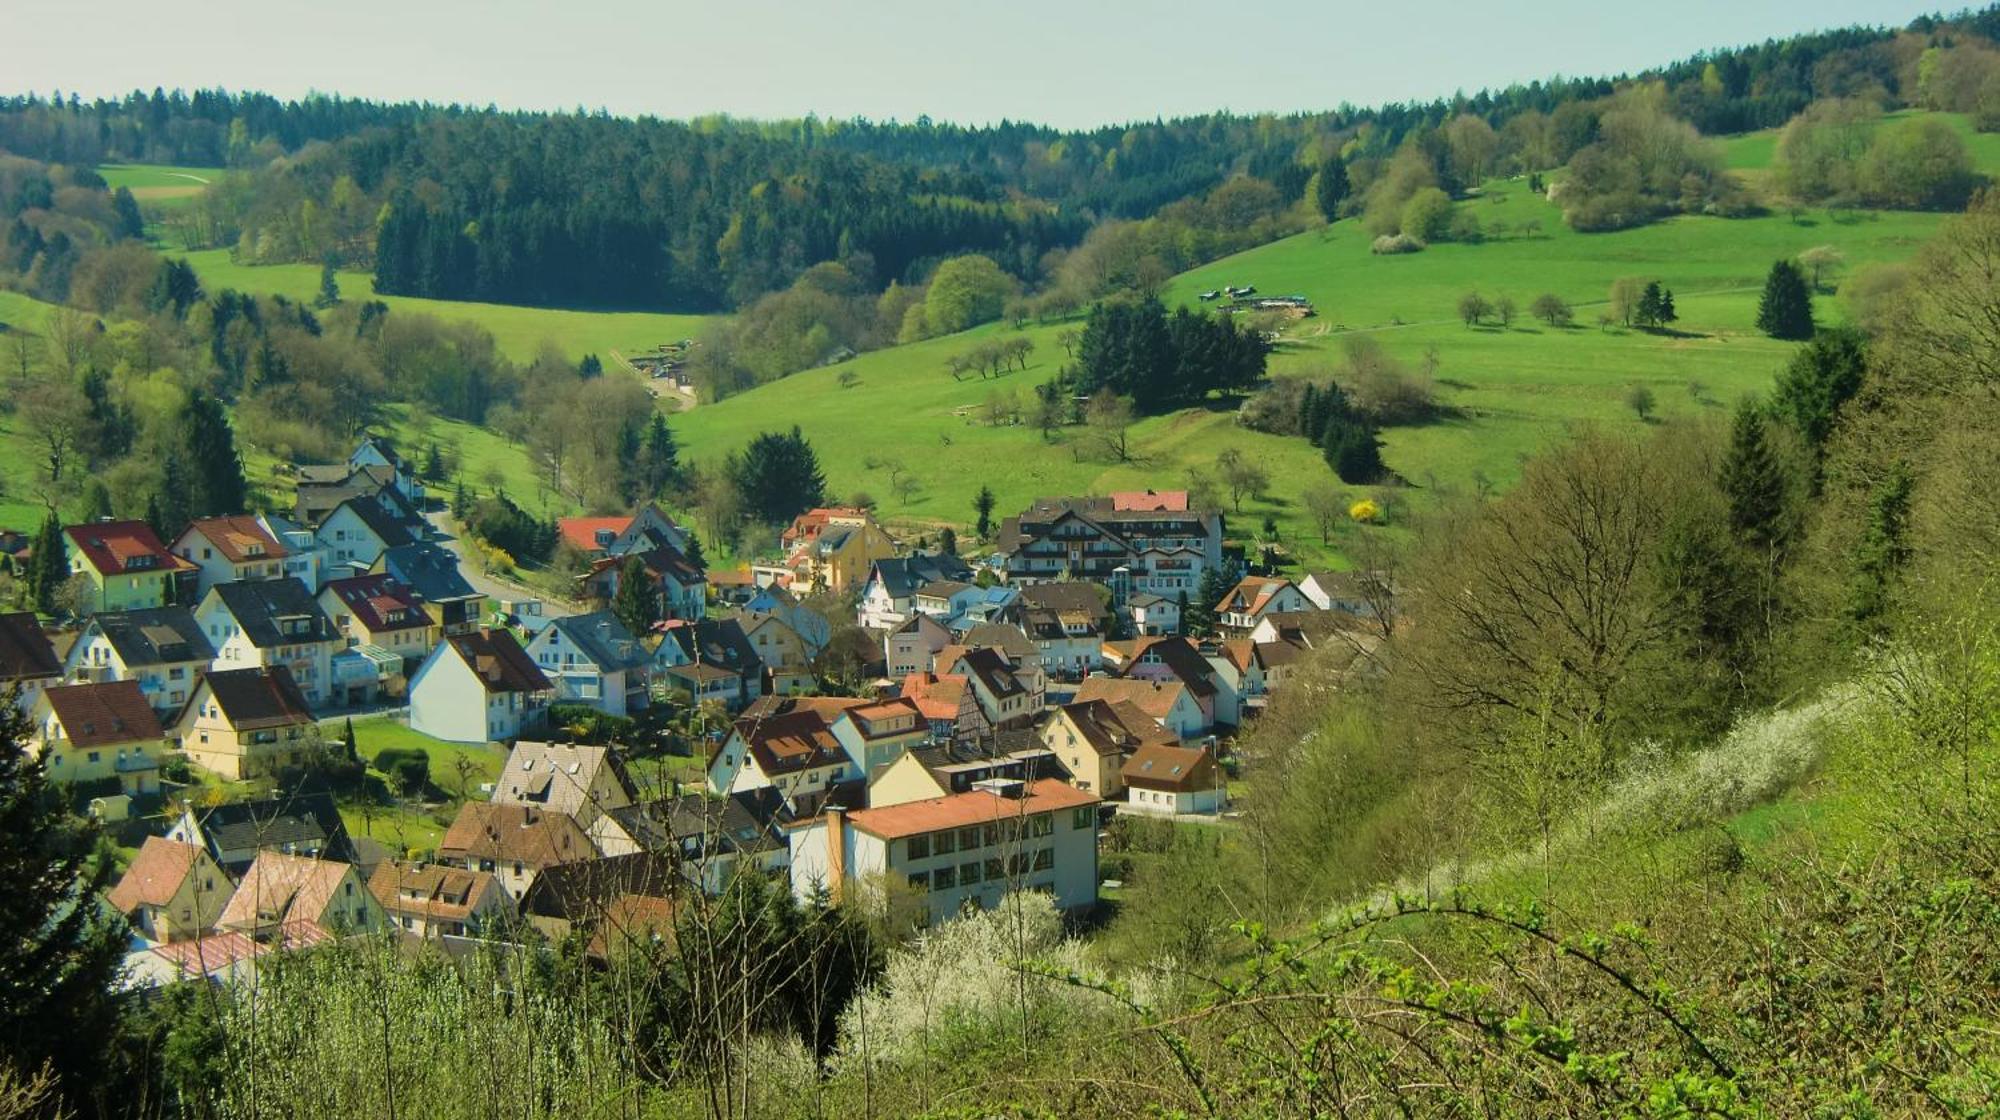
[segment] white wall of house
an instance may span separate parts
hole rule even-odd
[[[210,661],[200,660],[145,666],[134,669],[123,662],[112,643],[101,634],[90,631],[72,646],[66,661],[66,675],[75,683],[99,683],[122,680],[136,680],[152,708],[159,713],[178,711],[192,694],[198,674],[209,667]]]
[[[352,509],[350,505],[343,504],[327,516],[315,532],[316,538],[325,551],[328,565],[335,567],[356,563],[364,568],[373,565],[384,550],[385,544]]]
[[[606,672],[556,626],[548,626],[535,635],[527,645],[526,652],[554,685],[556,702],[582,704],[609,715],[623,717],[628,716],[628,671],[622,669]]]
[[[1127,800],[1121,811],[1163,816],[1194,814],[1214,815],[1226,807],[1226,791],[1220,787],[1189,791],[1165,791],[1128,787]]]
[[[448,643],[439,646],[417,671],[409,686],[411,729],[451,742],[480,743],[515,738],[539,716],[545,705],[520,692],[488,692],[484,682]]]
[[[211,596],[196,611],[196,620],[218,654],[211,665],[218,671],[283,665],[289,668],[308,703],[317,706],[326,702],[331,680],[330,658],[344,645],[340,640],[290,643],[260,648],[252,642],[220,599]]]

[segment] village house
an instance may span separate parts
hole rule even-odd
[[[513,739],[541,724],[553,694],[553,686],[511,634],[503,630],[483,630],[446,636],[409,680],[411,730],[450,742],[481,743]]]
[[[995,536],[995,546],[1008,582],[1022,584],[1087,579],[1108,585],[1119,599],[1141,592],[1171,598],[1182,592],[1195,593],[1205,572],[1222,564],[1223,519],[1218,513],[1189,510],[1185,491],[1116,493],[1101,497],[1042,498],[1019,515],[1006,518]]]
[[[179,575],[193,571],[193,565],[173,555],[144,521],[127,520],[98,522],[64,528],[71,574],[85,576],[89,585],[79,609],[85,614],[161,607],[169,601]]]
[[[592,838],[606,858],[644,853],[668,856],[708,894],[719,894],[739,872],[774,872],[783,870],[790,852],[774,821],[784,812],[784,801],[773,788],[767,788],[717,797],[691,792],[613,809],[601,817],[589,828]]]
[[[154,943],[172,943],[198,938],[211,932],[234,891],[234,884],[207,851],[196,845],[148,835],[123,875],[105,897],[112,908],[124,916],[139,935]]]
[[[280,578],[285,575],[284,562],[288,550],[269,533],[257,518],[248,515],[199,519],[191,522],[171,547],[175,555],[192,566],[197,599],[219,583]]]
[[[460,571],[456,558],[442,546],[431,541],[385,550],[372,567],[371,572],[390,576],[413,593],[443,635],[467,633],[479,628],[485,596],[473,588]]]
[[[216,928],[241,934],[259,942],[269,942],[303,927],[331,936],[371,932],[385,928],[387,917],[352,863],[267,851],[259,852],[217,920]]]
[[[865,508],[817,508],[798,515],[781,536],[781,546],[786,552],[784,567],[795,575],[794,588],[809,594],[822,591],[844,594],[865,582],[875,561],[892,558],[897,554],[894,541]]]
[[[1038,716],[1044,704],[1039,673],[1017,673],[1012,663],[997,650],[986,647],[971,649],[952,647],[939,656],[936,671],[939,675],[963,675],[971,683],[977,703],[990,727],[997,730],[1026,726]]]
[[[1224,689],[1225,678],[1192,641],[1185,638],[1140,638],[1127,643],[1108,643],[1105,648],[1106,667],[1110,670],[1129,679],[1159,682],[1178,682],[1184,686],[1198,707],[1202,731],[1219,721],[1233,725],[1240,719],[1239,697]]]
[[[201,848],[215,864],[231,875],[239,875],[252,864],[258,853],[267,850],[314,859],[354,862],[355,851],[331,794],[324,791],[294,792],[257,800],[229,802],[214,806],[185,805],[166,833],[167,839]]]
[[[515,744],[494,787],[491,800],[495,804],[521,805],[567,814],[587,831],[601,814],[632,804],[637,794],[630,777],[612,749],[604,746],[547,743],[522,740]]]
[[[279,575],[297,580],[310,590],[317,591],[330,576],[328,557],[311,528],[274,513],[265,512],[257,514],[254,521],[262,531],[283,548],[284,554],[279,560]]]
[[[960,615],[964,608],[980,598],[983,592],[976,584],[952,580],[934,580],[917,589],[912,601],[914,611],[946,624]]]
[[[505,927],[514,917],[514,905],[494,875],[462,868],[384,860],[376,866],[367,887],[382,909],[389,925],[412,937],[424,939],[473,936]]]
[[[412,506],[421,507],[426,499],[426,490],[414,466],[400,455],[386,438],[372,433],[364,433],[346,463],[350,470],[389,471],[393,488]]]
[[[1023,610],[1020,629],[1036,649],[1040,666],[1049,674],[1064,679],[1078,679],[1101,666],[1104,634],[1098,619],[1085,612],[1063,612],[1051,608],[1035,606]]]
[[[552,944],[582,939],[586,956],[597,961],[615,960],[634,948],[649,948],[674,936],[677,901],[687,881],[673,861],[660,853],[646,851],[554,864],[542,870],[519,900],[522,919]]]
[[[1380,572],[1316,572],[1308,574],[1297,586],[1313,608],[1324,611],[1336,611],[1363,619],[1375,619],[1392,596],[1388,577]]]
[[[925,585],[940,581],[973,582],[973,573],[970,567],[958,556],[929,553],[913,553],[907,556],[884,558],[874,562],[866,578],[857,614],[859,625],[872,629],[892,629],[902,624],[915,610],[914,603],[917,591]]]
[[[155,711],[163,716],[178,712],[188,699],[200,674],[211,666],[216,654],[190,609],[181,605],[140,610],[102,613],[89,618],[66,654],[66,677],[81,684],[125,680],[135,681]]]
[[[817,690],[817,678],[812,668],[813,652],[805,641],[791,626],[776,615],[745,613],[736,620],[743,630],[764,670],[761,694],[783,696],[807,694]]]
[[[640,551],[593,560],[589,571],[580,580],[582,597],[609,603],[614,600],[626,566],[635,559],[642,565],[648,579],[657,589],[663,617],[695,621],[705,618],[708,588],[705,572],[671,545],[661,545]]]
[[[788,828],[792,890],[799,898],[867,899],[870,893],[905,888],[922,901],[927,924],[943,923],[970,904],[992,909],[1007,892],[1024,889],[1047,891],[1061,910],[1076,914],[1094,907],[1098,898],[1098,797],[1052,778],[1026,783],[1003,779],[983,783],[968,792],[883,807],[848,811],[837,807]]]
[[[930,742],[930,725],[915,702],[907,698],[895,698],[849,708],[832,722],[831,728],[835,738],[855,764],[855,777],[866,779],[909,751]]]
[[[973,791],[982,781],[1007,780],[1026,782],[1065,777],[1054,753],[1038,745],[1002,752],[942,745],[913,749],[872,776],[867,788],[866,808],[881,808]]]
[[[438,863],[493,874],[510,898],[518,902],[543,870],[556,865],[597,859],[599,855],[583,828],[569,815],[532,806],[469,801],[462,806],[437,847],[436,856]]]
[[[64,667],[33,611],[0,613],[0,688],[18,688],[17,704],[24,713],[30,710],[42,691],[61,682],[64,675]]]
[[[654,675],[669,688],[688,692],[695,703],[713,699],[732,711],[740,711],[763,694],[764,667],[739,620],[730,618],[664,624],[665,637],[654,650],[651,666]]]
[[[888,632],[883,639],[886,677],[894,679],[929,670],[937,654],[954,642],[953,635],[943,624],[928,615],[913,613],[909,618]]]
[[[1298,612],[1314,609],[1313,604],[1290,580],[1280,577],[1244,576],[1214,608],[1220,627],[1238,634],[1248,633],[1265,618],[1276,612]]]
[[[1125,606],[1126,619],[1131,633],[1143,636],[1171,636],[1181,633],[1182,617],[1178,598],[1171,599],[1145,592],[1137,592],[1128,597]]]
[[[1216,671],[1223,692],[1230,693],[1236,698],[1239,718],[1228,722],[1240,722],[1240,716],[1263,705],[1269,689],[1265,652],[1268,647],[1246,639],[1237,639],[1219,643],[1214,652],[1205,654],[1205,658]],[[1219,710],[1218,719],[1223,718]]]
[[[121,792],[129,796],[159,792],[159,762],[165,751],[161,722],[134,680],[50,687],[41,693],[30,716],[34,726],[29,748],[42,759],[52,781],[69,784],[117,779]]]
[[[649,707],[650,653],[611,611],[598,611],[587,614],[557,618],[530,639],[525,651],[554,687],[554,703],[581,704],[611,716],[625,717]]]
[[[193,764],[233,782],[268,775],[280,768],[300,764],[311,750],[318,749],[317,725],[307,701],[285,666],[206,672],[170,727],[170,735]]]
[[[369,571],[385,551],[417,543],[423,537],[420,529],[390,512],[378,498],[358,496],[342,501],[315,528],[315,537],[327,552],[330,574],[336,577]]]
[[[1138,678],[1123,678],[1097,674],[1086,678],[1080,685],[1072,700],[1073,704],[1100,700],[1111,704],[1128,703],[1180,739],[1194,738],[1206,733],[1210,724],[1207,714],[1187,686],[1177,679],[1163,681]]]
[[[1143,746],[1158,744],[1178,744],[1179,737],[1129,702],[1094,699],[1076,701],[1056,708],[1038,731],[1040,741],[1056,755],[1075,786],[1112,801],[1122,795],[1126,786],[1121,772],[1126,759]]]
[[[826,616],[806,605],[785,588],[773,585],[755,589],[740,605],[743,614],[771,615],[780,619],[797,634],[806,647],[809,657],[817,656],[830,643],[833,629],[831,622]]]
[[[330,581],[319,594],[318,602],[346,643],[346,650],[334,655],[332,668],[337,690],[336,701],[351,704],[364,702],[372,692],[400,697],[406,689],[407,679],[438,641],[438,628],[411,591],[386,574],[371,574]]]
[[[1213,756],[1207,749],[1158,744],[1149,744],[1141,747],[1124,762],[1122,777],[1128,789],[1127,811],[1164,815],[1219,814],[1227,804],[1225,777]]]
[[[310,705],[326,704],[334,700],[331,659],[346,643],[308,590],[295,580],[278,578],[252,582],[219,584],[210,589],[195,611],[195,617],[217,654],[213,665],[221,669],[261,666],[286,666]]]
[[[734,794],[772,787],[789,802],[807,794],[820,794],[838,784],[863,777],[861,768],[834,731],[833,723],[846,709],[828,713],[824,704],[800,707],[769,716],[745,716],[736,720],[724,742],[712,752],[707,768],[707,788],[714,794]],[[845,706],[859,707],[868,703],[863,700],[849,700]]]
[[[1043,678],[1041,649],[1020,626],[1009,621],[980,624],[959,636],[954,646],[940,651],[938,657],[933,659],[933,665],[938,665],[955,658],[959,649],[990,649],[1000,653],[1023,679],[1031,677],[1038,682]],[[1031,691],[1039,691],[1039,684],[1031,685]]]
[[[633,521],[630,516],[614,515],[610,516],[575,516],[558,518],[557,527],[560,542],[591,560],[605,559],[611,556],[611,546]]]
[[[962,674],[940,675],[926,671],[913,671],[902,676],[899,696],[915,703],[929,726],[931,740],[941,743],[970,744],[980,742],[990,735],[992,728],[980,706],[970,679]]]

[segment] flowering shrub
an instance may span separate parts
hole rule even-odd
[[[1382,517],[1382,512],[1378,503],[1371,499],[1364,498],[1352,504],[1348,512],[1351,519],[1357,522],[1372,524],[1380,521]]]

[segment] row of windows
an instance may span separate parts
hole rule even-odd
[[[917,860],[1017,842],[1023,835],[1022,821],[1017,817],[984,824],[914,836],[904,841],[906,859]],[[1054,814],[1042,813],[1026,818],[1025,836],[1039,838],[1052,835],[1054,828]],[[1081,829],[1095,827],[1094,809],[1084,807],[1073,811],[1072,828]]]
[[[1053,847],[1043,846],[1031,852],[1017,852],[1003,858],[993,857],[940,867],[927,872],[915,872],[907,876],[907,880],[917,891],[944,890],[977,885],[982,882],[998,882],[1035,872],[1052,870],[1054,865]]]

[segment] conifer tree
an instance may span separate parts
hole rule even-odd
[[[659,619],[661,609],[660,590],[651,577],[643,560],[635,555],[627,558],[619,572],[618,584],[611,609],[616,617],[636,636],[642,636],[649,632],[653,623]]]
[[[324,310],[338,305],[342,300],[334,264],[329,260],[323,264],[320,276],[318,292],[313,302],[313,308]]]
[[[173,541],[192,519],[191,492],[193,481],[180,453],[170,450],[163,455],[160,483],[153,497],[149,521],[163,541]]]
[[[1780,375],[1772,400],[1773,413],[1792,427],[1816,455],[1822,453],[1835,424],[1839,409],[1859,391],[1865,375],[1866,361],[1862,335],[1850,329],[1834,329],[1821,333],[1795,354]]]
[[[988,485],[982,485],[975,497],[974,506],[976,516],[975,533],[982,540],[989,538],[992,528],[992,514],[996,504],[996,498]]]
[[[1889,601],[1889,591],[1894,578],[1908,561],[1911,551],[1907,539],[1907,525],[1913,480],[1908,470],[1899,463],[1893,467],[1871,496],[1867,524],[1855,554],[1855,570],[1850,598],[1850,612],[1857,621],[1865,622],[1883,614]]]
[[[683,481],[676,440],[665,417],[656,411],[648,422],[640,458],[642,482],[648,498],[655,497],[668,490],[678,488]]]
[[[33,609],[43,614],[54,614],[57,593],[69,574],[66,546],[60,519],[54,510],[50,509],[35,539],[24,582],[28,600]]]
[[[213,397],[197,391],[189,400],[183,420],[183,445],[193,470],[191,476],[190,513],[196,517],[240,514],[246,509],[247,486],[232,430],[219,402]]]
[[[1757,328],[1771,337],[1786,340],[1803,340],[1811,338],[1815,330],[1810,291],[1802,272],[1794,262],[1787,259],[1775,262],[1770,271],[1760,300],[1756,322]]]
[[[1736,413],[1729,447],[1720,469],[1719,486],[1729,504],[1730,525],[1744,542],[1759,552],[1770,552],[1782,543],[1786,482],[1783,466],[1771,446],[1762,410],[1754,401],[1746,399]]]

